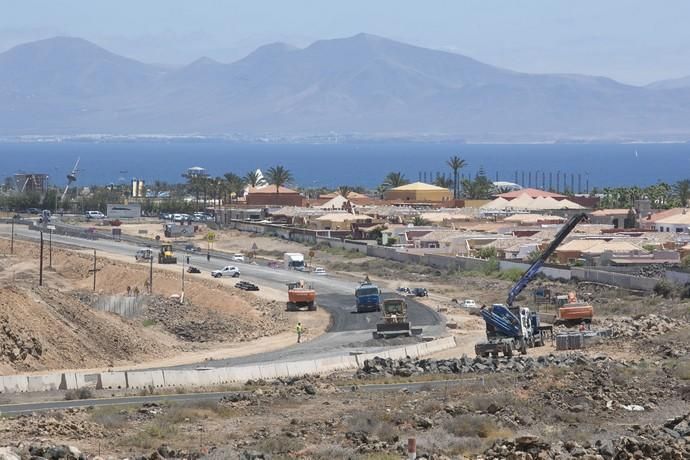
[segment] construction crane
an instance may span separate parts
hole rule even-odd
[[[67,181],[68,181],[61,198],[61,201],[64,201],[66,195],[71,184],[75,182],[76,182],[77,178],[78,169],[77,169],[79,164],[80,158],[78,158],[75,163],[75,164],[70,173],[67,174]]]
[[[488,308],[482,308],[480,313],[486,324],[487,341],[475,344],[476,355],[485,357],[490,355],[496,357],[501,353],[505,356],[511,357],[514,351],[518,351],[525,355],[527,348],[544,345],[544,337],[539,314],[525,307],[514,307],[513,303],[517,297],[534,278],[547,260],[580,222],[587,219],[587,214],[581,213],[569,219],[566,223],[557,233],[554,239],[544,251],[532,264],[510,290],[507,298],[506,305],[496,304]]]
[[[545,263],[558,247],[580,222],[588,219],[587,214],[581,213],[571,217],[557,233],[554,239],[550,244],[532,264],[512,288],[509,293],[506,303],[507,306],[511,307],[515,299],[534,278]]]

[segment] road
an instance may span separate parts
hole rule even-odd
[[[48,401],[7,404],[0,405],[0,414],[5,416],[27,414],[46,411],[79,408],[113,406],[124,406],[139,405],[148,403],[197,402],[209,400],[218,401],[224,396],[242,393],[252,394],[248,391],[229,391],[225,392],[208,392],[164,395],[130,396],[96,399]],[[467,377],[469,378],[442,380],[430,380],[419,382],[357,385],[357,391],[368,392],[394,391],[407,390],[413,392],[420,391],[427,391],[431,388],[439,388],[463,385],[470,385],[483,380],[483,377]]]
[[[238,265],[242,274],[241,278],[259,285],[284,290],[288,282],[303,279],[317,290],[317,298],[318,306],[328,311],[332,318],[330,327],[326,333],[309,342],[294,345],[280,350],[220,360],[207,361],[174,367],[175,368],[222,367],[234,365],[280,361],[291,361],[320,358],[357,352],[375,352],[400,343],[381,340],[372,340],[372,334],[380,313],[355,313],[354,308],[354,293],[356,283],[333,276],[319,276],[308,273],[298,273],[266,266],[233,262],[228,262],[229,256],[223,261],[220,254],[215,253],[211,261],[207,261],[205,254],[192,254],[190,256],[190,264],[202,269],[202,275],[227,264]],[[108,239],[97,239],[93,240],[68,236],[52,235],[53,243],[73,246],[85,249],[95,249],[100,252],[134,257],[137,248],[136,244]],[[408,299],[408,315],[413,327],[423,326],[423,336],[440,336],[445,330],[442,317],[430,308],[412,299]],[[15,229],[15,237],[20,239],[39,240],[39,232],[17,225]],[[9,237],[10,225],[0,225],[0,235]],[[395,295],[392,293],[384,293],[384,297]]]

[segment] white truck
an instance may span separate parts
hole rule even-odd
[[[305,270],[304,255],[300,253],[284,253],[284,268],[288,270],[292,270],[303,271]]]

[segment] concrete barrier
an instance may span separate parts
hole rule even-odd
[[[228,368],[229,374],[234,382],[245,382],[249,380],[256,380],[262,378],[259,366],[246,366],[242,367],[238,367]]]
[[[412,358],[417,358],[419,355],[419,351],[417,347],[415,346],[409,346],[404,348],[407,355],[408,356]]]
[[[89,386],[86,381],[85,375],[77,373],[63,373],[63,380],[64,388],[61,384],[61,389],[65,390],[69,390],[83,388]]]
[[[315,361],[301,361],[297,362],[291,362],[285,363],[289,378],[290,377],[300,377],[305,375],[316,374],[318,373]]]
[[[315,373],[325,373],[348,369],[354,369],[358,368],[358,362],[356,356],[335,356],[337,357],[324,358],[314,361],[315,369]]]
[[[63,373],[57,374],[35,375],[28,376],[28,391],[33,392],[46,391],[50,391],[59,390],[63,381]]]
[[[28,380],[27,376],[2,376],[0,381],[1,389],[3,393],[20,393],[29,391]]]
[[[406,348],[395,348],[397,349],[392,349],[387,352],[390,358],[395,360],[399,359],[403,359],[407,357]]]
[[[98,375],[98,379],[96,387],[98,389],[123,389],[128,388],[127,375],[125,372],[104,372],[99,374]]]
[[[165,386],[165,381],[162,370],[157,370],[155,371],[145,371],[127,372],[126,375],[128,388],[138,389],[150,387],[159,388]]]
[[[200,386],[198,375],[200,371],[192,370],[164,370],[163,375],[165,383],[165,386],[169,387],[190,386]]]
[[[275,364],[269,364],[263,365],[258,366],[260,375],[262,379],[272,379],[282,376],[278,374],[277,369]]]

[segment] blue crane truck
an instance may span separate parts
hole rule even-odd
[[[379,287],[369,282],[363,282],[355,289],[356,305],[356,310],[358,313],[365,312],[375,312],[381,310],[381,291]]]
[[[526,355],[528,348],[544,345],[544,328],[540,323],[539,313],[531,312],[529,308],[513,306],[515,299],[534,278],[550,256],[581,221],[587,219],[587,214],[581,213],[571,217],[557,233],[554,239],[538,258],[531,265],[511,289],[505,305],[495,304],[488,308],[483,308],[479,311],[486,324],[486,331],[487,341],[475,344],[475,352],[477,356],[485,357],[490,355],[495,358],[501,353],[505,356],[512,356],[514,350]]]

